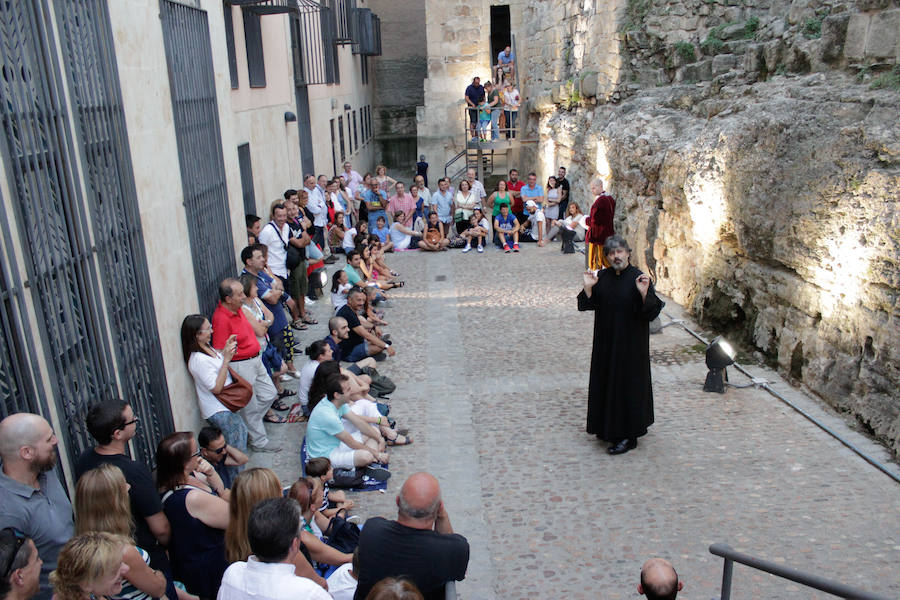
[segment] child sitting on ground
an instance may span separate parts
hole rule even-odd
[[[466,239],[466,245],[462,250],[463,254],[472,250],[471,245],[473,240],[477,240],[477,251],[481,254],[484,250],[484,241],[490,230],[490,226],[481,208],[477,206],[469,220],[470,227],[460,235]]]
[[[336,312],[342,307],[347,304],[347,294],[352,286],[349,282],[349,277],[346,271],[339,269],[332,275],[331,298],[334,312]]]
[[[347,499],[344,491],[340,490],[330,491],[327,483],[332,480],[334,473],[329,459],[325,457],[310,458],[306,465],[306,470],[307,476],[317,478],[322,482],[324,492],[322,506],[317,510],[330,519],[337,513],[339,509],[345,509],[349,511],[356,504],[351,500]]]

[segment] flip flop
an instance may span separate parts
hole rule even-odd
[[[301,321],[296,321],[296,320],[291,324],[292,328],[300,331],[307,330],[308,326]]]
[[[386,440],[386,446],[398,446],[409,445],[413,443],[413,438],[410,436],[405,436],[398,433],[393,440]],[[397,440],[402,437],[405,440],[401,442]]]
[[[267,414],[263,419],[263,421],[268,423],[283,424],[288,422],[286,418],[282,417],[272,414]]]
[[[297,395],[289,390],[286,390],[279,395],[279,399],[270,407],[277,411],[285,411],[290,409],[290,406],[281,401],[281,399],[292,395]],[[291,393],[283,393],[285,392],[289,392]]]
[[[318,320],[308,317],[303,319],[302,318],[302,323],[310,325],[313,325],[318,324]]]

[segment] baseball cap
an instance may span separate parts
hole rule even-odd
[[[537,208],[537,206],[536,202],[532,200],[528,200],[525,205],[526,208]]]

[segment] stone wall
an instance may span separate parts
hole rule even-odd
[[[376,162],[389,168],[407,170],[413,167],[417,159],[416,148],[416,107],[423,103],[423,81],[426,76],[426,59],[425,5],[421,0],[369,0],[368,5],[381,20],[382,56],[370,58],[370,76],[374,81],[373,128],[376,145]]]
[[[599,174],[618,199],[616,225],[634,247],[633,260],[652,274],[660,290],[691,309],[703,323],[746,344],[767,361],[839,409],[853,414],[864,427],[900,453],[900,321],[900,215],[897,191],[900,187],[900,72],[898,68],[898,2],[885,0],[851,2],[755,0],[621,1],[578,12],[585,2],[542,2],[526,13],[538,34],[533,51],[519,54],[531,115],[528,136],[540,136],[541,144],[522,160],[547,174],[558,164],[569,164],[575,199],[588,206],[587,182]],[[614,14],[616,27],[609,29],[609,13]],[[596,52],[578,51],[582,43]],[[553,25],[549,15],[563,15]],[[563,49],[544,50],[554,43]]]

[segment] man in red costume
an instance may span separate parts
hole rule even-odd
[[[616,200],[610,195],[605,193],[603,183],[600,178],[595,178],[590,185],[591,192],[596,198],[590,210],[588,222],[589,228],[585,240],[588,246],[587,261],[587,268],[594,271],[610,266],[606,256],[602,249],[607,238],[615,234],[613,222]]]

